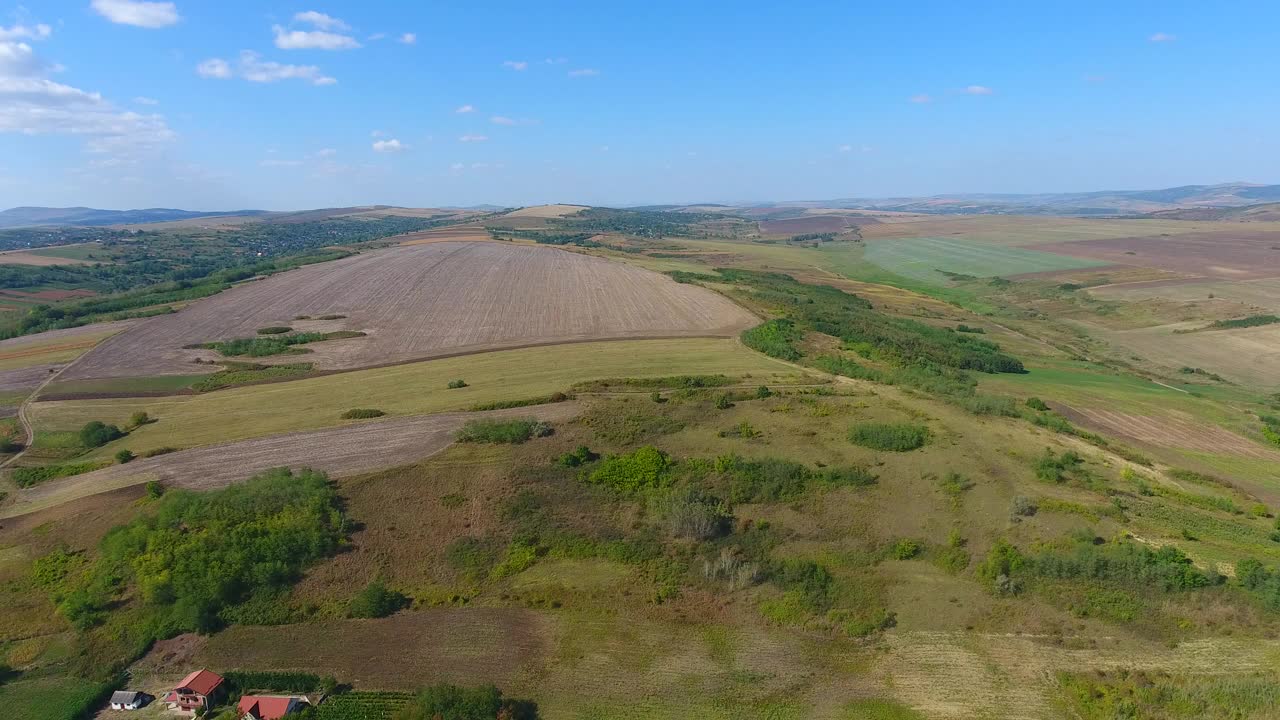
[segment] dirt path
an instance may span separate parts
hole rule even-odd
[[[34,442],[34,429],[29,416],[29,408],[41,391],[80,359],[77,358],[53,372],[48,373],[46,378],[36,386],[18,407],[17,415],[23,434],[22,449],[6,460],[0,463],[0,468],[8,467],[24,455]],[[10,484],[8,478],[6,478],[6,484]]]
[[[16,492],[16,502],[0,511],[0,518],[15,517],[91,495],[156,480],[170,487],[205,490],[223,487],[274,467],[309,467],[335,475],[351,475],[411,463],[443,450],[452,443],[454,434],[468,419],[530,417],[548,421],[561,421],[573,417],[579,409],[574,402],[563,403],[485,412],[458,412],[369,421],[309,432],[292,433],[179,451],[49,482]]]

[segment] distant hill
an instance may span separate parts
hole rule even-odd
[[[1235,222],[1269,222],[1280,221],[1280,201],[1232,208],[1216,208],[1212,207],[1184,208],[1147,213],[1147,217],[1166,219]]]
[[[1145,214],[1189,208],[1235,208],[1280,199],[1280,185],[1265,185],[1238,182],[1214,185],[1193,185],[1153,190],[1101,191],[1073,193],[1019,194],[953,194],[917,197],[849,198],[821,201],[801,201],[741,204],[737,206],[745,212],[753,208],[770,208],[768,214],[775,215],[787,208],[820,208],[885,210],[899,212],[940,214],[1003,214],[1085,216]]]
[[[127,210],[106,210],[83,207],[60,208],[34,207],[27,206],[0,211],[0,228],[47,226],[97,226],[121,224],[134,224],[175,221],[206,217],[266,215],[266,211],[254,210],[245,210],[214,212],[187,211],[178,209],[158,208]]]

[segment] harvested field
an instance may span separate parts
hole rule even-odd
[[[1221,279],[1240,280],[1280,277],[1280,228],[1271,231],[1237,227],[1213,232],[1201,232],[1152,237],[1128,237],[1036,245],[1038,250],[1114,263],[1154,267],[1187,274]]]
[[[338,425],[341,411],[368,406],[399,416],[463,410],[478,404],[542,396],[569,389],[576,382],[609,377],[648,377],[681,374],[750,375],[759,382],[773,384],[793,379],[800,374],[791,366],[748,349],[735,339],[688,338],[567,344],[486,353],[342,373],[270,385],[234,388],[207,394],[164,397],[38,402],[31,407],[31,417],[39,431],[76,430],[94,418],[123,425],[134,411],[143,410],[159,420],[132,432],[126,444],[136,453],[160,447],[191,447]],[[467,388],[447,389],[447,382],[465,378]],[[116,449],[110,444],[93,455],[108,458]]]
[[[506,214],[504,217],[511,218],[522,218],[526,217],[537,218],[554,218],[563,217],[574,214],[586,209],[586,206],[557,204],[522,208]]]
[[[0,265],[7,264],[39,266],[73,265],[90,264],[92,261],[46,255],[28,251],[5,251],[0,253]]]
[[[996,245],[1019,246],[1125,237],[1168,234],[1172,235],[1221,229],[1221,224],[1177,221],[1093,219],[1016,216],[939,216],[933,215],[865,227],[863,234],[867,239],[948,236]]]
[[[1091,429],[1097,430],[1119,438],[1160,447],[1227,454],[1280,462],[1280,450],[1274,450],[1217,426],[1200,421],[1189,415],[1180,413],[1162,417],[1138,415],[1099,408],[1078,408],[1063,406],[1061,412],[1069,419]]]
[[[1130,301],[1156,298],[1187,302],[1207,302],[1211,295],[1214,299],[1236,302],[1272,312],[1280,311],[1280,278],[1243,281],[1228,281],[1218,280],[1206,282],[1202,278],[1194,280],[1173,280],[1138,283],[1124,283],[1089,289],[1089,293],[1103,298]]]
[[[873,219],[865,219],[857,221],[842,215],[811,215],[797,218],[773,220],[763,220],[758,223],[762,234],[768,236],[789,236],[801,234],[822,233],[840,233],[862,224],[872,224],[877,222]]]
[[[79,356],[106,338],[137,324],[137,319],[111,323],[101,323],[72,328],[49,331],[0,341],[0,370],[10,370],[34,366],[67,362]]]
[[[731,336],[757,321],[749,313],[715,293],[627,265],[557,249],[501,243],[444,242],[374,251],[337,261],[309,266],[246,284],[190,305],[179,313],[152,318],[84,356],[63,380],[192,373],[192,360],[209,356],[209,351],[183,349],[194,344],[253,336],[257,328],[284,325],[300,330],[356,330],[369,336],[313,344],[306,359],[320,369],[347,369],[504,348],[610,338]],[[298,315],[319,316],[328,314],[346,315],[337,321],[294,321]]]
[[[1273,325],[1207,332],[1174,333],[1175,330],[1190,330],[1205,327],[1205,321],[1193,321],[1131,330],[1097,331],[1108,342],[1159,363],[1175,371],[1182,367],[1197,367],[1249,386],[1271,390],[1280,385],[1280,326]]]
[[[56,364],[47,364],[6,370],[0,370],[0,394],[5,394],[32,390],[41,384],[59,366]]]
[[[568,402],[479,413],[456,413],[360,422],[317,431],[287,434],[169,453],[49,482],[16,492],[14,502],[0,511],[0,517],[14,517],[90,495],[157,480],[170,487],[205,490],[223,487],[274,467],[311,467],[339,477],[414,462],[452,445],[454,432],[468,420],[485,417],[533,417],[551,422],[571,418],[579,408]],[[128,446],[127,439],[118,444]]]
[[[936,237],[917,237],[897,240],[881,240],[867,243],[864,259],[899,275],[936,284],[946,283],[947,279],[940,271],[983,277],[1003,276],[1059,270],[1076,269],[1106,264],[1102,262],[1042,252],[1040,246],[1033,250],[952,238]]]
[[[451,241],[466,242],[493,242],[492,238],[482,226],[469,226],[451,226],[443,228],[439,228],[397,236],[400,245],[418,245]]]

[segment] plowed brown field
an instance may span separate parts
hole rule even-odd
[[[313,265],[240,286],[172,314],[153,318],[95,348],[64,374],[64,380],[193,373],[195,357],[214,358],[212,351],[183,349],[197,343],[253,336],[257,328],[284,325],[300,330],[358,330],[368,336],[311,344],[307,355],[280,356],[279,361],[308,361],[323,369],[347,369],[497,349],[597,339],[664,337],[730,336],[756,322],[754,317],[723,297],[702,288],[677,283],[661,275],[600,258],[549,248],[499,243],[442,242],[376,251],[329,263]],[[337,320],[293,320],[299,315],[318,316],[331,314],[347,316]]]
[[[310,467],[338,477],[418,461],[451,445],[455,432],[468,420],[487,417],[526,418],[559,421],[572,417],[579,408],[572,402],[485,412],[448,413],[357,423],[315,431],[284,434],[175,452],[52,481],[17,491],[15,502],[0,511],[0,517],[12,517],[92,495],[158,479],[167,486],[201,490],[223,487],[275,467]]]

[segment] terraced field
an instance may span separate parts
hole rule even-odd
[[[370,252],[339,261],[314,265],[246,284],[194,304],[178,313],[154,318],[96,348],[65,373],[64,380],[192,373],[196,358],[217,359],[213,351],[184,349],[194,344],[252,336],[259,327],[286,326],[303,331],[355,330],[368,336],[316,343],[304,359],[323,369],[347,369],[504,348],[613,338],[731,336],[756,321],[751,315],[723,297],[701,288],[679,284],[658,274],[595,257],[554,249],[511,244],[442,242]],[[299,316],[319,317],[341,315],[331,320],[298,320]]]

